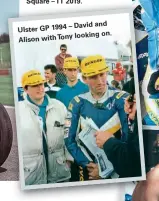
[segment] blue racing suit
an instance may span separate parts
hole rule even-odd
[[[140,0],[141,5],[144,9],[144,11],[146,11],[141,14],[143,23],[145,27],[148,34],[148,51],[150,63],[150,66],[152,70],[157,70],[159,67],[158,68],[159,62],[159,33],[158,35],[159,27],[159,1],[157,0]]]
[[[128,97],[129,94],[125,92],[121,91],[119,91],[109,86],[108,87],[106,93],[104,94],[102,98],[97,101],[98,100],[95,100],[91,94],[91,92],[85,93],[75,97],[74,98],[70,103],[69,107],[68,108],[70,114],[71,112],[71,117],[69,130],[67,134],[67,136],[65,136],[65,143],[68,150],[73,157],[77,164],[83,167],[84,168],[91,161],[84,153],[79,145],[77,141],[79,132],[78,128],[84,128],[89,120],[92,120],[97,127],[99,129],[104,126],[107,122],[109,120],[115,121],[117,120],[113,119],[115,114],[117,114],[117,117],[121,125],[122,135],[122,140],[126,142],[126,139],[128,131],[127,116],[124,110],[124,101],[126,97]],[[120,128],[117,129],[120,130]]]

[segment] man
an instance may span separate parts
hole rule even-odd
[[[107,85],[107,76],[108,68],[106,64],[105,59],[99,55],[94,56],[90,56],[82,60],[81,65],[81,70],[83,78],[85,82],[89,87],[89,92],[75,97],[71,102],[69,106],[70,118],[70,124],[67,124],[67,129],[69,129],[65,134],[65,142],[68,150],[74,158],[75,162],[85,170],[88,170],[89,179],[98,179],[99,177],[98,165],[96,164],[95,160],[91,154],[84,153],[84,148],[87,149],[79,143],[78,136],[79,130],[84,128],[89,124],[97,129],[101,129],[104,135],[105,127],[114,123],[115,123],[114,127],[110,129],[115,132],[120,130],[120,121],[122,126],[122,139],[125,140],[126,138],[125,134],[128,130],[128,127],[126,119],[126,115],[124,111],[124,98],[129,95],[124,92],[120,92],[113,89]],[[86,151],[89,152],[89,150]]]
[[[38,70],[32,70],[25,73],[22,78],[22,85],[27,95],[25,100],[19,103],[18,114],[20,118],[19,127],[19,134],[21,138],[23,159],[23,166],[25,182],[26,185],[42,184],[60,182],[68,181],[70,177],[70,172],[69,168],[67,164],[67,160],[69,160],[69,154],[68,154],[64,144],[64,131],[63,127],[66,113],[66,109],[64,105],[58,101],[54,99],[50,99],[45,93],[44,86],[45,80],[42,76]]]
[[[79,63],[78,59],[73,57],[69,57],[64,60],[64,72],[67,78],[67,85],[66,85],[59,91],[58,92],[56,98],[60,101],[68,108],[70,101],[76,96],[83,93],[88,92],[88,86],[83,83],[77,78],[79,71]]]
[[[128,118],[131,124],[128,125],[130,125],[127,142],[122,142],[112,137],[112,133],[106,131],[104,136],[102,132],[98,132],[95,134],[96,138],[96,142],[98,147],[103,148],[108,158],[112,163],[116,172],[121,176],[119,177],[134,177],[141,176],[141,171],[140,156],[139,145],[138,130],[136,112],[136,99],[134,95],[134,102],[132,107],[131,109],[131,104],[126,99],[125,104],[125,111],[128,115]],[[131,129],[134,127],[133,131]]]
[[[56,79],[56,74],[57,70],[55,65],[47,65],[44,67],[45,73],[45,77],[47,81],[47,82],[44,83],[45,91],[46,94],[49,95],[50,98],[55,98],[57,93],[60,89],[60,88],[57,83],[55,77]]]
[[[132,197],[132,201],[158,201],[159,199],[159,169],[159,165],[158,165],[150,171],[148,172],[146,181],[140,181],[137,185],[133,193]]]
[[[65,74],[63,73],[63,69],[64,59],[70,57],[71,57],[71,55],[66,53],[67,51],[67,46],[64,44],[63,43],[60,47],[60,51],[62,52],[55,57],[55,62],[57,69],[57,73],[56,77],[58,85],[61,87],[63,87],[67,82]]]
[[[116,68],[112,70],[114,71],[112,71],[113,73],[114,80],[119,81],[117,82],[121,82],[122,86],[124,84],[124,80],[126,75],[126,71],[123,67],[120,62],[117,62],[116,64]]]

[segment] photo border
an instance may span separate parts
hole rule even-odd
[[[70,182],[58,183],[46,184],[30,185],[26,186],[25,183],[23,165],[23,159],[21,142],[19,130],[20,132],[20,128],[18,123],[17,124],[17,137],[18,141],[19,163],[19,171],[21,187],[22,190],[36,189],[51,188],[62,187],[79,186],[99,184],[118,183],[124,182],[144,180],[146,179],[145,168],[145,164],[143,144],[142,128],[141,113],[140,107],[139,84],[137,70],[135,39],[133,15],[133,9],[131,8],[126,8],[122,9],[107,9],[94,11],[80,12],[61,13],[52,15],[37,16],[33,16],[16,18],[11,18],[8,20],[9,24],[10,47],[11,51],[12,70],[14,91],[15,112],[16,116],[16,122],[18,122],[21,117],[18,114],[18,94],[16,86],[16,70],[15,59],[14,54],[15,56],[14,46],[13,27],[13,23],[18,22],[32,21],[41,20],[58,19],[62,18],[79,17],[101,15],[118,14],[127,13],[129,14],[130,24],[130,33],[132,44],[133,66],[134,75],[135,81],[136,100],[137,108],[138,130],[139,138],[140,154],[140,158],[142,174],[140,177],[119,178],[115,179],[108,179],[96,180],[86,181]]]

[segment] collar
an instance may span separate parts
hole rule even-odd
[[[91,100],[93,103],[98,103],[96,102],[101,103],[102,103],[109,97],[109,93],[108,86],[106,87],[106,91],[101,98],[98,99],[98,100],[93,97],[91,91],[89,91],[89,95]]]
[[[38,115],[40,110],[38,106],[32,102],[31,102],[27,99],[27,95],[26,98],[24,100],[25,104],[28,106],[34,111],[36,115]],[[49,109],[55,108],[54,100],[53,102],[52,100],[46,93],[45,95],[48,100],[48,105],[47,103],[46,111],[51,110]]]

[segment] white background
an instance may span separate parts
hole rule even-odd
[[[60,12],[65,12],[74,11],[72,12],[80,11],[84,11],[101,9],[110,8],[124,8],[129,6],[133,3],[132,2],[131,0],[82,0],[82,4],[78,5],[72,4],[74,5],[62,4],[61,5],[59,4],[53,3],[44,5],[42,4],[36,5],[26,4],[26,0],[20,0],[20,16],[32,15],[43,14],[50,14]],[[65,1],[67,0],[63,0]]]
[[[93,200],[100,201],[124,201],[124,185],[122,184],[118,185],[114,184],[100,185],[96,185],[80,187],[74,187],[60,188],[52,189],[38,190],[20,191],[20,187],[19,182],[0,182],[0,192],[1,200],[20,201],[52,201],[56,200],[61,201],[82,201],[84,200],[89,201]]]

